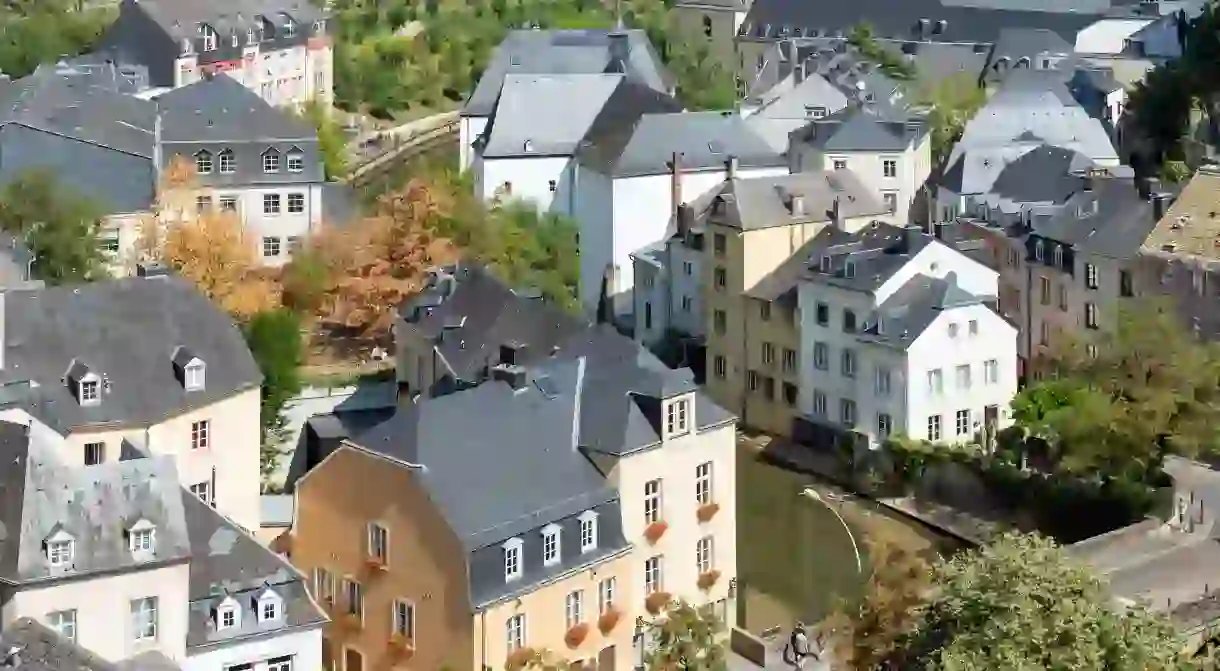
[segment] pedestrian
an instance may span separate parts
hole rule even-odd
[[[806,658],[810,655],[808,637],[803,624],[798,621],[793,628],[789,641],[785,648],[784,661],[795,669],[803,669]]]

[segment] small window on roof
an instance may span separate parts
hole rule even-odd
[[[257,611],[258,621],[262,623],[273,622],[281,619],[283,612],[283,602],[281,596],[269,587],[259,595],[255,605]]]
[[[214,614],[215,624],[217,631],[221,631],[241,626],[241,608],[237,601],[230,596],[220,602],[215,609]]]
[[[137,556],[154,554],[155,550],[155,526],[147,520],[142,519],[138,521],[127,530],[127,536],[129,544],[129,549],[132,554]]]

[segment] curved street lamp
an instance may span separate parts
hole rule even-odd
[[[828,509],[838,520],[846,532],[851,542],[855,557],[858,573],[863,574],[862,559],[857,541],[851,529],[839,512],[824,499],[819,492],[812,488],[807,487],[801,491],[799,495],[803,497],[820,503]]]

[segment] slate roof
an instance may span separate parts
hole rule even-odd
[[[591,29],[587,30],[512,30],[496,49],[474,90],[462,110],[463,116],[491,116],[499,98],[505,78],[510,74],[538,75],[597,74],[622,70],[630,80],[663,93],[671,92],[674,88],[672,80],[644,32],[640,30],[625,30],[629,58],[623,68],[613,68],[610,46],[612,30]]]
[[[856,291],[871,292],[878,289],[916,255],[935,240],[933,236],[925,233],[916,226],[904,228],[881,222],[872,222],[853,234],[837,227],[826,227],[813,238],[819,243],[811,248],[803,279]],[[829,258],[829,265],[823,270],[822,257]]]
[[[1076,172],[1086,170],[1094,164],[1079,152],[1049,145],[1043,145],[1008,163],[1002,170],[992,186],[992,193],[1001,198],[1017,203],[1046,203],[1061,204],[1082,187],[1082,178]]]
[[[422,291],[399,305],[400,327],[411,330],[422,338],[433,342],[442,362],[457,381],[476,383],[483,379],[489,366],[500,364],[501,346],[512,346],[518,350],[518,363],[523,363],[534,357],[546,357],[566,338],[586,327],[587,323],[530,292],[513,290],[494,276],[484,266],[462,264],[442,269],[440,276]]]
[[[155,98],[162,115],[162,142],[220,142],[282,140],[316,141],[316,129],[306,121],[272,106],[256,93],[231,77],[217,76],[202,79],[186,86],[176,88],[161,94]]]
[[[1196,172],[1161,219],[1148,233],[1146,241],[1140,242],[1148,251],[1165,252],[1164,246],[1173,245],[1173,254],[1191,255],[1207,259],[1220,258],[1220,252],[1215,245],[1220,236],[1220,170],[1205,167]]]
[[[234,523],[221,515],[188,491],[180,488],[179,495],[190,540],[190,564],[188,630],[186,644],[188,649],[217,646],[254,637],[274,634],[283,630],[322,625],[328,620],[307,593],[304,577],[286,561],[259,543]],[[212,610],[228,596],[232,596],[243,610],[238,627],[216,631]],[[283,600],[283,617],[273,622],[260,622],[255,609],[258,599],[268,588]]]
[[[23,671],[147,671],[139,667],[117,666],[63,637],[30,617],[23,617],[5,625],[0,634],[0,667],[9,666],[3,662],[3,655],[14,649],[20,649],[15,658],[20,662],[11,668],[19,668]]]
[[[349,410],[336,409],[333,413],[313,416],[307,419],[299,437],[285,481],[285,492],[291,494],[294,490],[296,482],[326,457],[338,449],[344,440],[361,433],[391,418],[396,410],[392,407],[371,409]]]
[[[4,367],[0,371],[0,383],[35,381],[39,386],[17,403],[44,422],[62,431],[91,426],[138,426],[161,422],[172,415],[211,404],[260,385],[262,377],[236,324],[187,282],[171,277],[129,278],[105,282],[31,290],[11,290],[4,294]],[[74,361],[83,363],[104,380],[100,404],[83,408],[62,378]],[[204,390],[188,392],[177,378],[171,356],[180,345],[196,353],[206,366]]]
[[[271,17],[284,12],[299,22],[307,25],[314,20],[324,16],[324,12],[311,3],[298,0],[223,0],[201,3],[190,0],[138,0],[138,5],[171,35],[184,32],[194,36],[194,26],[200,22],[213,24],[219,31],[222,26],[238,23],[238,19],[244,17],[242,25],[246,25],[259,15]]]
[[[951,272],[941,279],[918,273],[903,284],[865,320],[871,325],[862,332],[861,339],[905,349],[911,346],[937,319],[945,311],[960,307],[985,304],[990,297],[977,296],[965,290],[958,284],[956,274]],[[882,325],[879,331],[877,325],[879,320]]]
[[[916,142],[930,130],[925,117],[908,112],[900,107],[888,105],[856,104],[820,120],[812,121],[803,128],[792,132],[793,140],[825,153],[842,152],[901,152]]]
[[[59,462],[60,445],[43,442],[47,439],[19,424],[0,422],[0,579],[17,584],[73,578],[96,573],[160,566],[187,561],[190,551],[182,503],[182,490],[171,456],[70,467]],[[43,542],[60,530],[70,535],[76,545],[72,563],[69,567],[50,567]],[[131,526],[144,519],[155,527],[155,548],[150,558],[132,556],[126,534]]]
[[[755,0],[739,30],[739,35],[760,39],[774,39],[780,37],[785,29],[797,36],[847,34],[855,25],[866,23],[872,26],[876,37],[904,42],[919,39],[919,20],[927,19],[932,29],[938,20],[947,22],[943,32],[924,36],[936,42],[972,43],[991,43],[997,39],[1001,30],[1010,27],[1048,28],[1068,39],[1110,10],[1110,0],[909,0],[899,3],[882,0],[861,0],[849,3],[825,1],[811,2],[795,0]]]
[[[1157,224],[1151,202],[1142,198],[1129,179],[1110,178],[1094,180],[1092,190],[1076,192],[1053,216],[1034,218],[1033,234],[1073,246],[1077,250],[1115,259],[1128,259],[1134,257]]]
[[[582,165],[611,177],[627,177],[667,173],[671,169],[667,166],[674,152],[682,153],[682,168],[689,170],[723,168],[731,157],[736,157],[740,167],[775,167],[787,165],[786,158],[749,126],[747,120],[732,112],[709,111],[660,114],[645,114],[630,128],[604,134],[590,134],[587,145],[576,156]]]
[[[720,206],[713,205],[712,213],[718,222],[743,230],[754,230],[803,222],[831,222],[837,201],[840,216],[846,218],[888,215],[888,210],[873,190],[866,186],[852,171],[846,169],[806,172],[774,177],[739,178],[725,181],[713,203],[719,201]],[[801,210],[793,211],[793,197],[802,199]]]

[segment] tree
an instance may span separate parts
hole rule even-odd
[[[842,610],[830,618],[830,627],[840,635],[834,640],[836,657],[849,669],[879,669],[892,653],[901,637],[914,629],[917,619],[917,609],[930,589],[931,567],[918,556],[895,544],[869,541],[871,577],[863,597],[850,615]]]
[[[882,45],[876,38],[870,25],[861,23],[852,28],[847,37],[848,44],[852,46],[862,58],[878,66],[880,70],[892,79],[903,81],[913,80],[916,74],[912,65],[901,55]]]
[[[113,10],[109,8],[81,8],[77,2],[68,0],[43,0],[10,2],[0,11],[0,71],[14,78],[23,77],[33,72],[38,65],[55,61],[59,58],[81,54],[95,44],[104,29],[113,20]]]
[[[47,171],[34,171],[22,174],[0,189],[0,228],[21,240],[34,257],[33,275],[51,284],[91,281],[107,274],[106,265],[108,260],[100,247],[99,233],[101,214],[92,202],[66,189]]]
[[[283,430],[285,421],[282,413],[287,402],[301,391],[301,382],[299,371],[303,358],[303,345],[301,335],[301,319],[294,313],[283,309],[257,313],[243,328],[243,334],[263,377],[261,416],[262,428],[262,448],[260,452],[260,468],[265,490],[278,465],[278,460],[282,453]]]
[[[1129,94],[1128,111],[1130,122],[1150,144],[1155,159],[1159,161],[1166,157],[1180,157],[1183,152],[1182,143],[1184,135],[1190,124],[1195,97],[1187,65],[1179,61],[1170,61],[1149,71],[1142,81],[1137,83]]]
[[[696,607],[682,600],[670,604],[663,617],[648,623],[644,639],[652,642],[652,649],[644,654],[647,668],[659,671],[725,671],[727,667],[726,653],[723,638],[724,627],[710,606]]]
[[[1115,605],[1106,586],[1051,541],[1035,535],[1007,534],[989,545],[936,563],[929,574],[930,589],[923,589],[910,614],[911,620],[879,637],[869,635],[874,631],[867,618],[854,617],[845,645],[850,651],[870,645],[880,646],[867,660],[878,665],[852,667],[967,671],[1001,669],[1107,669],[1113,671],[1166,671],[1188,667],[1169,620],[1136,607],[1128,609]],[[893,605],[877,603],[879,591],[870,590],[860,612],[893,611]]]
[[[933,165],[940,165],[948,158],[954,146],[960,139],[966,125],[986,102],[986,91],[978,85],[973,75],[963,72],[924,86],[918,93],[918,99],[931,107],[928,118],[931,128]]]
[[[329,109],[315,100],[310,100],[299,113],[302,119],[313,125],[317,133],[319,150],[322,157],[325,176],[326,180],[335,180],[346,173],[347,151],[347,141],[342,128]]]

